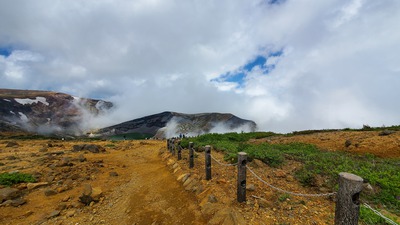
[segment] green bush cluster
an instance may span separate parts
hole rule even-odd
[[[17,172],[18,173],[4,173],[0,174],[0,184],[3,185],[10,186],[14,184],[23,183],[29,183],[36,182],[36,179],[30,174],[21,173]]]

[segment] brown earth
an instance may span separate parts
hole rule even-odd
[[[243,203],[236,203],[236,166],[224,166],[212,161],[212,180],[206,181],[204,173],[204,153],[196,153],[194,169],[188,169],[188,151],[183,149],[181,161],[167,151],[165,141],[148,140],[144,141],[93,141],[89,142],[50,140],[0,140],[0,173],[17,171],[34,174],[38,177],[38,182],[48,182],[43,186],[28,191],[29,184],[13,185],[20,190],[26,203],[17,207],[9,206],[0,206],[0,224],[175,224],[333,224],[335,203],[333,197],[303,197],[289,196],[268,187],[248,172],[247,179],[247,201]],[[318,187],[310,188],[302,187],[293,176],[293,171],[301,166],[298,162],[290,161],[282,168],[271,168],[259,161],[255,160],[247,165],[270,184],[295,193],[326,193],[332,191],[325,187],[322,179]],[[352,145],[356,143],[372,147],[372,140],[376,140],[368,132],[358,137],[347,134],[316,135],[314,139],[306,135],[301,140],[314,141],[318,145],[318,140],[326,144],[326,150],[343,150],[334,146],[341,147],[347,139],[352,138]],[[87,150],[76,152],[72,151],[74,144],[95,144],[105,148],[105,152],[94,153]],[[79,201],[90,183],[93,201],[87,206]],[[295,137],[284,138],[280,137],[261,141],[279,142],[300,141]],[[214,151],[211,155],[221,162],[224,155]],[[394,142],[399,140],[397,133],[379,138],[390,138]],[[327,138],[334,142],[330,146],[322,140]],[[18,144],[9,148],[10,142],[15,142]],[[46,196],[50,188],[54,195]],[[381,146],[379,141],[373,146]],[[350,149],[358,150],[360,146]]]
[[[295,142],[307,143],[316,145],[319,149],[330,151],[344,151],[357,154],[362,154],[369,153],[384,158],[400,158],[400,132],[395,132],[388,135],[382,135],[382,131],[340,131],[336,132],[325,132],[303,135],[298,135],[290,137],[280,136],[256,140],[252,142],[288,143]],[[348,146],[346,148],[346,141],[348,142]]]

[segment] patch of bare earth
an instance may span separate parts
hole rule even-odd
[[[255,140],[251,141],[259,143],[265,142],[276,143],[289,143],[296,142],[313,144],[322,150],[333,151],[344,151],[357,154],[362,154],[369,153],[384,158],[400,158],[400,132],[396,132],[383,136],[381,131],[340,131],[336,132],[326,132],[303,135],[298,135],[290,137],[280,136]]]
[[[0,224],[204,224],[204,220],[198,212],[198,206],[193,195],[185,191],[168,170],[158,154],[158,150],[164,146],[164,142],[156,141],[123,141],[117,142],[103,141],[89,142],[30,140],[1,140],[0,145],[0,173],[9,172],[20,172],[34,174],[42,185],[32,188],[32,184],[18,184],[11,187],[16,189],[26,203],[16,206],[6,205],[0,206]],[[106,149],[97,153],[88,150],[72,151],[75,145],[84,145],[87,144],[95,144]],[[18,144],[10,147],[10,142]]]

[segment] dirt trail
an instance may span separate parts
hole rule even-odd
[[[114,158],[115,163],[122,162],[128,165],[129,169],[126,173],[131,175],[128,182],[116,188],[103,206],[98,208],[96,213],[96,217],[90,221],[94,224],[139,224],[137,225],[158,224],[205,224],[204,220],[198,212],[198,206],[195,197],[189,193],[185,191],[168,169],[165,163],[160,158],[158,149],[166,145],[162,142],[141,142],[139,146],[134,146],[128,149],[128,153]]]
[[[68,171],[75,167],[79,167],[78,171],[83,177],[85,168],[90,168],[89,177],[75,182],[72,188],[49,197],[43,194],[45,189],[57,189],[57,182],[51,183],[46,187],[33,190],[24,196],[27,203],[18,207],[0,207],[0,224],[84,224],[141,224],[206,224],[201,213],[195,196],[189,192],[185,191],[183,186],[178,182],[159,155],[159,149],[165,147],[165,143],[160,141],[122,141],[120,142],[102,142],[96,143],[105,146],[109,146],[106,153],[94,154],[89,152],[83,155],[88,159],[83,163],[75,162],[72,168],[60,167],[61,170]],[[28,142],[19,141],[19,147],[5,150],[0,154],[0,158],[12,154],[17,156],[19,160],[7,165],[14,170],[31,173],[38,170],[43,174],[47,173],[51,162],[42,166],[33,164],[26,170],[26,163],[34,161],[29,153],[36,152],[47,142],[43,141]],[[104,197],[101,201],[86,207],[79,202],[79,197],[82,193],[85,184],[89,184],[94,188],[101,188]],[[79,153],[69,151],[76,142],[63,142],[64,153],[63,157],[76,158]],[[60,211],[59,215],[49,218],[50,214],[56,210]],[[111,176],[109,172],[115,172],[118,176]],[[7,172],[4,165],[0,172]],[[69,174],[61,171],[60,176]],[[86,165],[82,165],[93,162],[97,163]],[[40,181],[45,180],[46,174]]]
[[[132,187],[129,188],[130,194],[129,209],[129,224],[200,224],[204,224],[200,214],[195,214],[197,206],[195,197],[188,192],[184,190],[182,186],[176,180],[158,155],[158,152],[153,149],[141,151],[142,154],[138,158],[137,163],[133,168],[135,181]]]

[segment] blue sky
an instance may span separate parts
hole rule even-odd
[[[259,69],[264,76],[268,75],[275,67],[277,63],[272,63],[267,66],[267,60],[270,58],[276,58],[282,55],[283,51],[278,51],[274,52],[271,52],[264,56],[262,55],[258,55],[245,64],[236,69],[237,70],[226,72],[228,73],[223,74],[218,77],[211,80],[211,82],[218,83],[222,83],[226,82],[230,83],[235,84],[235,89],[239,89],[245,87],[246,83],[246,79],[249,73],[255,68]]]
[[[11,48],[3,47],[0,46],[0,55],[5,56],[3,57],[7,57],[12,53],[12,49]]]
[[[103,126],[168,110],[189,113],[212,112],[229,112],[246,119],[254,120],[261,130],[284,132],[306,129],[360,127],[364,124],[375,126],[400,124],[398,115],[400,104],[395,104],[400,93],[400,31],[397,26],[400,19],[400,1],[394,0],[375,1],[371,0],[307,0],[292,1],[276,0],[248,0],[195,1],[151,0],[126,1],[88,0],[65,1],[43,0],[34,1],[0,1],[0,88],[35,89],[59,91],[82,97],[101,98],[114,102],[117,107],[113,113],[105,118],[93,121],[93,126]]]

